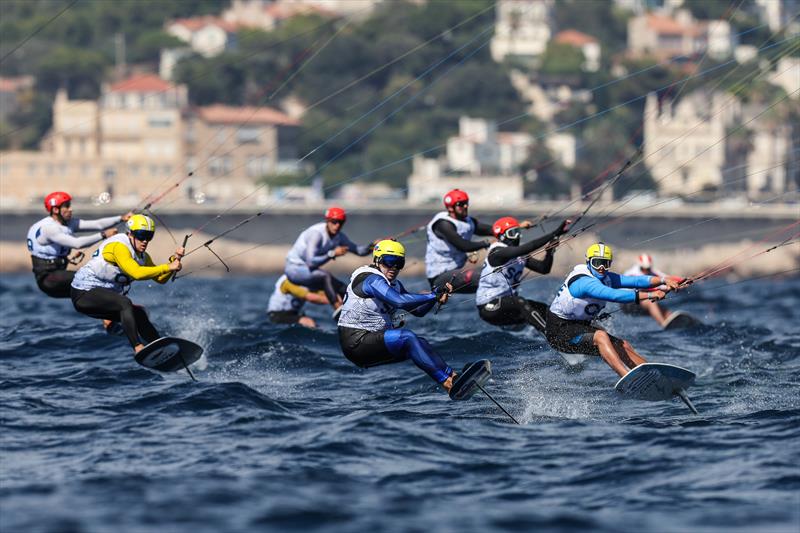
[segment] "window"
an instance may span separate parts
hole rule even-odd
[[[222,158],[222,173],[225,175],[229,175],[232,171],[233,166],[232,157],[230,156],[225,156],[223,157]]]
[[[213,176],[219,176],[221,173],[221,163],[219,158],[214,158],[209,161],[208,165],[209,169],[209,173]]]
[[[172,119],[167,117],[150,116],[148,121],[148,125],[153,128],[167,128],[172,126]]]
[[[260,133],[259,128],[253,127],[242,127],[237,130],[236,139],[238,144],[259,144],[260,140],[259,137]]]

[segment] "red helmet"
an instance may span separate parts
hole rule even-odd
[[[520,224],[518,220],[513,217],[502,217],[494,223],[492,228],[494,236],[498,239],[508,230],[514,228],[519,228]]]
[[[52,208],[58,208],[63,204],[72,200],[71,196],[65,192],[57,191],[47,195],[44,200],[44,205],[47,212],[50,213]]]
[[[325,215],[325,219],[328,220],[346,221],[346,214],[345,210],[339,207],[331,207],[326,210]]]
[[[462,202],[469,202],[469,198],[466,192],[458,189],[453,189],[446,194],[443,199],[444,205],[448,208],[453,207],[455,203]]]
[[[638,264],[641,268],[646,269],[650,269],[653,265],[653,261],[652,257],[648,254],[641,254],[638,258]]]

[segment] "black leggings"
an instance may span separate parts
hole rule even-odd
[[[36,282],[39,288],[47,295],[54,298],[70,298],[71,294],[70,287],[76,271],[60,270],[54,270],[49,272],[36,274]]]
[[[478,307],[480,317],[485,321],[491,324],[500,326],[509,325],[530,324],[540,332],[545,333],[548,306],[543,303],[527,299],[514,295],[509,295],[497,299]]]
[[[77,311],[93,318],[109,320],[120,323],[132,347],[142,343],[141,338],[145,345],[157,339],[161,336],[150,321],[144,308],[133,304],[129,298],[109,289],[103,288],[96,288],[86,291],[72,288],[71,297],[74,306]]]
[[[453,292],[461,294],[473,294],[477,292],[480,278],[481,267],[470,269],[456,269],[444,272],[433,278],[428,279],[432,290],[437,287],[442,287],[447,283],[451,283],[453,287]]]

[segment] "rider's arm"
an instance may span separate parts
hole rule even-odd
[[[613,288],[638,288],[645,289],[660,286],[665,280],[656,276],[648,276],[644,275],[638,276],[627,276],[609,272],[608,274],[610,277]]]
[[[540,260],[530,256],[526,261],[526,267],[529,269],[541,274],[549,274],[552,268],[555,248],[549,248],[546,252],[544,258]]]
[[[79,219],[77,222],[77,228],[79,231],[98,230],[103,230],[111,227],[119,223],[121,220],[121,216],[115,216],[111,217],[107,217],[98,219],[90,220]]]
[[[326,253],[317,254],[321,246],[321,236],[317,234],[314,234],[309,236],[307,244],[305,257],[303,258],[305,263],[312,269],[319,267],[328,262],[332,258]]]
[[[481,241],[471,241],[464,239],[458,234],[454,225],[446,220],[442,219],[437,221],[432,227],[434,233],[438,236],[452,245],[460,251],[465,253],[477,251],[489,247],[488,243]]]
[[[405,292],[400,292],[391,287],[381,276],[376,274],[368,276],[364,281],[361,287],[364,293],[394,307],[410,311],[417,316],[422,316],[428,312],[432,308],[436,301],[436,296],[433,292],[425,294],[413,294]]]
[[[529,241],[518,246],[509,246],[496,248],[489,254],[489,265],[495,267],[504,264],[514,258],[530,254],[545,245],[559,234],[558,229],[539,238]]]
[[[113,242],[104,247],[102,253],[104,259],[110,263],[117,265],[124,274],[135,280],[145,280],[152,279],[160,283],[164,283],[168,280],[172,273],[169,269],[169,264],[154,265],[148,254],[145,266],[139,265],[132,256],[129,250],[123,243],[117,242]]]
[[[101,241],[103,237],[101,233],[95,233],[79,237],[62,233],[56,225],[48,225],[41,228],[41,232],[37,240],[42,245],[46,245],[50,242],[56,243],[60,246],[67,248],[79,249],[84,248]]]
[[[363,245],[359,245],[351,240],[347,236],[346,234],[340,233],[342,242],[342,244],[348,248],[349,252],[363,257],[371,253],[373,248],[372,243],[367,244]]]
[[[494,237],[492,226],[490,224],[482,223],[473,217],[471,217],[475,225],[474,235]]]
[[[591,298],[620,303],[633,303],[637,301],[637,292],[633,291],[610,287],[605,285],[596,278],[588,276],[582,276],[575,279],[569,284],[568,289],[571,295],[576,298]]]

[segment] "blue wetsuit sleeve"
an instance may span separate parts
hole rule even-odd
[[[327,254],[316,254],[320,248],[321,240],[321,236],[317,235],[312,235],[307,243],[306,254],[304,258],[305,263],[312,269],[319,267],[328,262],[330,259]]]
[[[413,294],[404,292],[400,292],[391,287],[382,277],[377,275],[371,275],[365,279],[362,285],[362,289],[364,293],[394,307],[410,311],[417,316],[422,316],[432,308],[436,300],[436,296],[434,293],[424,294]]]
[[[652,276],[641,275],[631,276],[621,275],[611,272],[607,275],[611,276],[612,286],[615,288],[649,288],[653,287],[651,280]]]
[[[571,295],[576,298],[591,298],[620,303],[634,303],[636,300],[636,295],[634,291],[619,289],[606,286],[596,278],[592,278],[584,276],[577,279],[570,284],[568,289]]]
[[[372,244],[359,245],[351,240],[344,234],[342,234],[343,245],[347,246],[350,252],[362,257],[367,255],[372,252]]]

